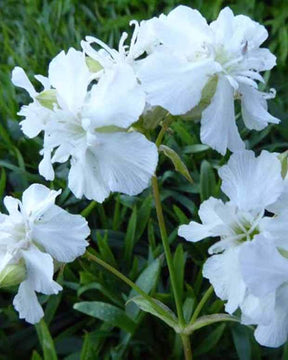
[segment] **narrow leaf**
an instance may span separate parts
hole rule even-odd
[[[159,150],[159,151],[164,153],[172,162],[175,168],[175,170],[182,174],[189,182],[193,183],[193,181],[190,175],[189,171],[184,163],[179,156],[174,150],[169,147],[165,145],[160,145]]]

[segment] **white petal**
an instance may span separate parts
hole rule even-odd
[[[12,72],[12,82],[15,86],[23,88],[28,92],[31,98],[32,98],[36,97],[37,93],[34,88],[32,84],[28,78],[24,70],[20,67],[15,67]]]
[[[39,167],[39,174],[43,176],[46,180],[50,180],[53,181],[55,176],[51,160],[51,150],[47,149],[49,150],[44,149],[43,152],[43,157],[39,164],[38,169]]]
[[[102,143],[98,152],[95,148],[95,156],[97,154],[100,163],[102,176],[108,184],[110,190],[123,193],[130,195],[136,195],[138,194],[148,187],[150,179],[153,175],[157,165],[158,159],[158,151],[154,143],[147,140],[145,136],[136,132],[124,133],[101,134],[101,139]]]
[[[34,101],[36,102],[31,103],[27,106],[24,105],[18,113],[19,116],[24,116],[25,120],[21,121],[20,124],[22,130],[24,134],[30,138],[37,136],[41,131],[45,129],[45,127],[51,116],[52,111],[42,106],[38,102]]]
[[[275,304],[275,293],[271,293],[265,296],[260,298],[253,295],[249,293],[246,295],[244,300],[241,305],[241,323],[247,325],[257,324],[268,325],[273,320],[273,316]]]
[[[136,122],[143,111],[145,104],[145,95],[139,84],[137,83],[136,76],[131,66],[124,64],[119,64],[112,67],[111,70],[107,70],[101,77],[97,85],[92,86],[89,102],[87,102],[83,110],[82,116],[89,118],[91,122],[92,130],[96,128],[113,125],[124,128],[129,127],[132,123]]]
[[[218,231],[223,225],[225,228],[225,222],[219,215],[219,210],[225,206],[221,200],[210,197],[209,199],[203,202],[200,206],[199,212],[199,216],[203,224],[198,223],[193,221],[186,225],[181,225],[179,228],[178,234],[184,238],[189,241],[196,242],[205,238],[212,236],[218,236],[225,235],[220,230],[220,234]]]
[[[87,92],[87,87],[90,81],[90,73],[85,61],[85,54],[70,47],[66,55],[64,51],[62,51],[49,63],[49,79],[52,86],[56,88],[57,92],[57,97],[59,97],[59,103],[65,103],[69,110],[75,113],[79,110],[83,103]]]
[[[6,196],[4,199],[4,204],[10,215],[15,215],[20,212],[19,211],[21,204],[20,200],[17,199],[11,196]]]
[[[100,203],[102,203],[109,194],[110,192],[107,182],[103,178],[100,168],[99,160],[89,148],[81,156],[75,157],[71,159],[71,167],[69,172],[68,181],[68,186],[76,197],[80,198],[84,195],[87,199],[91,200],[93,199]]]
[[[267,210],[274,213],[279,214],[283,212],[286,212],[288,207],[287,208],[288,200],[288,176],[286,176],[284,180],[284,186],[283,190],[277,200],[272,204],[271,204]]]
[[[238,260],[240,246],[232,248],[219,255],[214,255],[205,262],[203,269],[203,276],[208,279],[213,286],[216,294],[223,300],[228,300],[225,306],[225,310],[229,313],[232,314],[243,301],[246,289],[245,283],[243,281],[239,266],[239,258]]]
[[[195,242],[197,242],[210,236],[211,236],[210,230],[210,226],[205,225],[197,223],[197,222],[192,221],[187,225],[182,225],[180,226],[178,231],[178,235],[184,238],[188,241]]]
[[[220,44],[224,44],[225,47],[229,49],[230,47],[231,35],[233,34],[234,20],[234,15],[232,11],[229,7],[225,7],[225,8],[221,10],[216,20],[210,23],[210,28],[212,29],[216,43]]]
[[[37,297],[33,288],[30,282],[26,280],[26,281],[22,282],[19,287],[18,292],[13,301],[14,308],[19,312],[19,318],[22,319],[24,318],[26,321],[32,324],[38,323],[44,315],[43,309],[39,303]]]
[[[272,238],[275,244],[279,249],[288,251],[287,233],[288,215],[287,202],[286,204],[286,209],[278,215],[277,216],[269,217],[264,217],[261,222],[261,229],[264,233],[266,235],[270,238]]]
[[[32,235],[34,240],[44,248],[46,252],[50,254],[55,259],[60,262],[65,262],[65,263],[73,261],[77,257],[83,255],[89,243],[85,239],[90,233],[90,231],[86,221],[82,216],[70,214],[57,206],[52,206],[34,225]]]
[[[56,190],[51,190],[45,186],[41,184],[31,184],[23,193],[22,200],[23,208],[29,217],[37,217],[41,216],[52,206],[54,206],[56,197],[61,193],[61,190],[55,191]]]
[[[268,113],[267,108],[267,101],[265,98],[264,94],[252,87],[251,86],[240,83],[239,91],[241,92],[241,100],[242,114],[245,125],[249,129],[261,130],[265,128],[269,123],[273,123],[277,124],[281,121]]]
[[[163,15],[160,16],[159,20],[154,22],[154,29],[156,37],[172,52],[191,57],[196,56],[197,51],[205,53],[204,46],[212,42],[212,33],[205,18],[201,15],[199,11],[192,9],[187,6],[180,5],[170,12],[167,16]]]
[[[227,148],[232,151],[244,150],[244,144],[240,137],[235,121],[234,104],[234,90],[225,76],[219,76],[216,91],[209,106],[202,112],[201,127],[201,141],[219,152],[223,155],[226,153]]]
[[[53,260],[51,256],[47,254],[42,252],[34,246],[30,246],[28,250],[22,250],[22,254],[25,261],[27,272],[27,279],[35,291],[43,293],[48,295],[53,294],[57,294],[62,288],[57,282],[53,281],[53,272],[54,274],[53,265]]]
[[[84,195],[88,198],[101,202],[108,196],[110,191],[115,191],[124,193],[130,195],[135,195],[141,192],[147,187],[156,167],[158,159],[158,152],[155,144],[149,141],[141,133],[118,133],[98,134],[96,138],[96,145],[89,147],[83,157],[71,162],[71,169],[69,175],[69,186],[77,197]]]
[[[276,301],[274,311],[271,315],[272,320],[269,324],[265,325],[259,325],[255,332],[255,338],[261,345],[265,346],[274,347],[278,347],[282,345],[287,341],[288,329],[288,307],[287,303],[288,293],[288,288],[287,283],[280,288],[279,288],[276,294]]]
[[[242,152],[232,154],[227,164],[221,167],[218,172],[222,180],[222,184],[221,189],[231,200],[235,204],[242,210],[262,210],[274,202],[280,195],[283,188],[283,181],[281,175],[281,165],[276,154],[264,151],[256,158],[254,153],[251,151],[244,151]]]
[[[267,239],[261,235],[256,235],[253,241],[243,244],[239,255],[241,271],[245,282],[250,292],[256,296],[264,296],[274,291],[282,284],[288,280],[288,260],[281,255],[272,241]]]
[[[138,73],[140,80],[147,95],[147,101],[152,105],[159,105],[168,110],[171,114],[176,115],[184,114],[197,105],[201,99],[202,91],[211,76],[216,73],[219,69],[218,65],[212,60],[206,60],[195,62],[189,62],[182,58],[174,55],[167,50],[163,51],[156,51],[143,60]]]

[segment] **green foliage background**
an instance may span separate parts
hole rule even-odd
[[[230,5],[236,14],[245,14],[266,25],[271,33],[266,45],[278,56],[278,67],[265,75],[269,87],[274,87],[278,94],[277,99],[269,101],[271,113],[283,120],[279,126],[270,126],[261,132],[249,132],[241,127],[241,118],[239,122],[242,137],[247,140],[247,147],[259,151],[264,148],[273,151],[284,152],[288,146],[288,94],[287,71],[288,39],[288,2],[281,0],[268,1],[238,0],[232,1],[210,0],[203,1],[145,0],[54,0],[50,1],[30,0],[0,0],[0,195],[1,199],[7,194],[19,195],[32,182],[45,182],[37,173],[42,138],[30,140],[24,137],[19,128],[19,119],[16,114],[21,104],[28,102],[28,96],[22,91],[16,91],[9,80],[11,71],[15,65],[23,67],[31,77],[38,73],[46,75],[49,61],[61,50],[73,46],[80,49],[79,41],[86,35],[94,35],[112,45],[117,45],[121,31],[127,31],[129,20],[134,19],[142,20],[168,11],[180,3],[199,9],[208,20],[214,19],[222,7]],[[0,292],[0,359],[38,359],[52,360],[57,358],[69,360],[148,359],[183,359],[180,341],[168,327],[151,316],[137,311],[132,305],[125,306],[126,301],[133,295],[128,287],[98,266],[82,258],[60,271],[58,278],[65,290],[57,296],[39,297],[46,308],[45,316],[52,338],[43,323],[37,326],[41,346],[34,327],[21,322],[11,304],[14,290]],[[119,269],[170,307],[174,306],[157,225],[151,189],[147,189],[141,196],[133,198],[114,194],[102,205],[75,199],[66,186],[67,165],[59,165],[57,169],[57,179],[50,186],[65,189],[60,197],[59,204],[75,214],[83,211],[92,229],[91,246],[99,256]],[[185,285],[181,291],[187,318],[209,285],[201,276],[201,267],[207,256],[208,240],[196,245],[186,243],[177,237],[177,227],[192,218],[196,219],[199,203],[211,195],[221,196],[216,170],[224,161],[217,153],[200,144],[198,123],[185,121],[179,118],[172,125],[164,140],[165,144],[173,148],[187,165],[195,183],[189,184],[186,179],[174,171],[169,160],[161,156],[158,172],[164,209],[179,282],[185,279]],[[242,360],[275,359],[288,359],[288,346],[277,349],[260,348],[253,339],[252,330],[237,324],[215,324],[192,335],[192,348],[196,359],[238,359]],[[94,305],[94,318],[73,309],[73,304],[85,301],[98,301]],[[223,303],[213,295],[203,310],[203,314],[223,311]],[[115,326],[108,303],[123,310]],[[132,326],[127,318],[127,314],[135,320]]]

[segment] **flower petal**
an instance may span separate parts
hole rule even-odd
[[[17,66],[17,67],[14,68],[12,72],[12,77],[11,79],[13,84],[18,87],[24,88],[29,94],[31,98],[32,98],[36,97],[37,93],[34,88],[32,84],[27,76],[25,72],[22,68]]]
[[[243,120],[247,128],[250,129],[261,130],[265,128],[269,123],[273,123],[277,124],[281,121],[268,113],[267,108],[267,102],[265,98],[265,94],[250,86],[242,83],[240,83],[239,90],[241,93],[241,103]]]
[[[85,61],[85,54],[70,47],[66,55],[64,51],[62,51],[49,63],[49,79],[52,86],[56,88],[58,101],[61,106],[68,108],[71,112],[76,113],[82,105],[86,96],[87,91],[87,87],[90,81],[90,73]]]
[[[51,190],[45,186],[41,184],[31,184],[23,193],[22,200],[23,208],[25,211],[27,216],[32,217],[39,217],[43,215],[51,206],[54,206],[56,197],[61,193],[61,190],[55,191],[56,190]]]
[[[57,294],[62,288],[57,282],[53,281],[53,272],[54,274],[53,265],[53,261],[52,257],[48,254],[42,252],[34,246],[30,246],[28,250],[22,250],[22,254],[25,261],[27,272],[27,279],[30,283],[33,290],[49,295],[52,294]]]
[[[32,324],[38,323],[44,315],[43,310],[38,300],[33,287],[30,282],[26,280],[26,281],[22,282],[19,287],[18,292],[13,301],[14,308],[19,312],[19,318],[22,319]]]
[[[241,272],[244,280],[249,290],[253,295],[261,297],[275,291],[282,284],[288,280],[288,260],[281,255],[280,254],[272,240],[266,238],[262,235],[256,235],[253,241],[243,244],[239,255]]]
[[[90,230],[86,221],[82,216],[70,214],[57,206],[53,206],[52,208],[48,209],[42,217],[38,221],[34,223],[32,235],[34,240],[44,248],[46,252],[50,254],[55,259],[60,262],[65,262],[65,263],[73,261],[77,257],[83,255],[89,243],[85,240],[90,233]]]
[[[279,288],[276,294],[276,301],[274,310],[271,314],[272,321],[266,325],[259,324],[254,334],[256,339],[261,345],[265,346],[274,347],[278,347],[282,345],[287,341],[288,329],[288,306],[287,302],[288,294],[288,288],[287,284],[286,284]]]
[[[151,105],[155,106],[159,105],[168,110],[171,114],[176,115],[184,114],[197,105],[201,99],[202,91],[211,76],[216,73],[219,69],[218,65],[211,59],[195,62],[189,62],[181,57],[173,55],[168,49],[154,52],[141,62],[143,63],[139,68],[138,75],[145,91],[147,94],[147,100]]]
[[[246,290],[245,284],[243,281],[239,266],[239,258],[238,260],[240,246],[226,250],[223,254],[218,255],[214,255],[205,262],[203,269],[203,276],[208,279],[213,286],[216,294],[223,300],[228,300],[225,306],[225,310],[229,313],[232,314],[242,302],[244,298]]]
[[[119,127],[126,128],[138,120],[139,116],[142,114],[145,104],[145,95],[141,87],[138,83],[134,72],[131,66],[127,64],[117,64],[103,74],[97,84],[93,86],[91,92],[89,100],[84,107],[82,116],[90,119],[92,128],[92,130],[101,127],[114,125]]]
[[[227,164],[221,167],[218,172],[222,180],[222,184],[221,189],[231,200],[235,204],[242,210],[257,210],[261,211],[269,205],[276,201],[283,189],[283,181],[281,175],[281,165],[276,153],[270,153],[264,150],[257,158],[252,151],[244,151],[242,152],[232,154]]]
[[[223,155],[226,153],[227,148],[233,152],[245,149],[244,148],[244,144],[240,137],[235,121],[234,104],[234,90],[225,76],[219,76],[216,91],[209,106],[202,112],[201,127],[201,141],[216,150]]]

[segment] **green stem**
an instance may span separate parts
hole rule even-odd
[[[195,322],[199,315],[203,307],[209,298],[212,294],[213,292],[213,288],[214,287],[210,286],[198,304],[194,312],[190,321],[189,325],[191,325]]]
[[[100,265],[120,279],[133,289],[150,303],[153,308],[159,313],[165,316],[166,316],[166,311],[160,306],[144,291],[136,284],[112,266],[96,256],[87,251],[85,254],[86,258],[95,262]]]
[[[185,357],[185,360],[192,360],[192,353],[191,348],[190,339],[189,335],[181,334],[181,338],[183,346],[184,353]]]
[[[168,112],[166,120],[163,122],[162,127],[159,133],[155,143],[158,148],[161,145],[162,141],[163,138],[172,121],[173,121],[173,118]]]
[[[161,237],[164,249],[170,276],[172,289],[173,291],[176,307],[180,326],[183,327],[185,326],[185,322],[183,314],[181,300],[178,291],[177,283],[176,279],[174,266],[171,251],[169,245],[167,233],[163,214],[158,184],[157,177],[154,175],[152,178],[152,185],[155,204],[158,221],[160,229]]]

